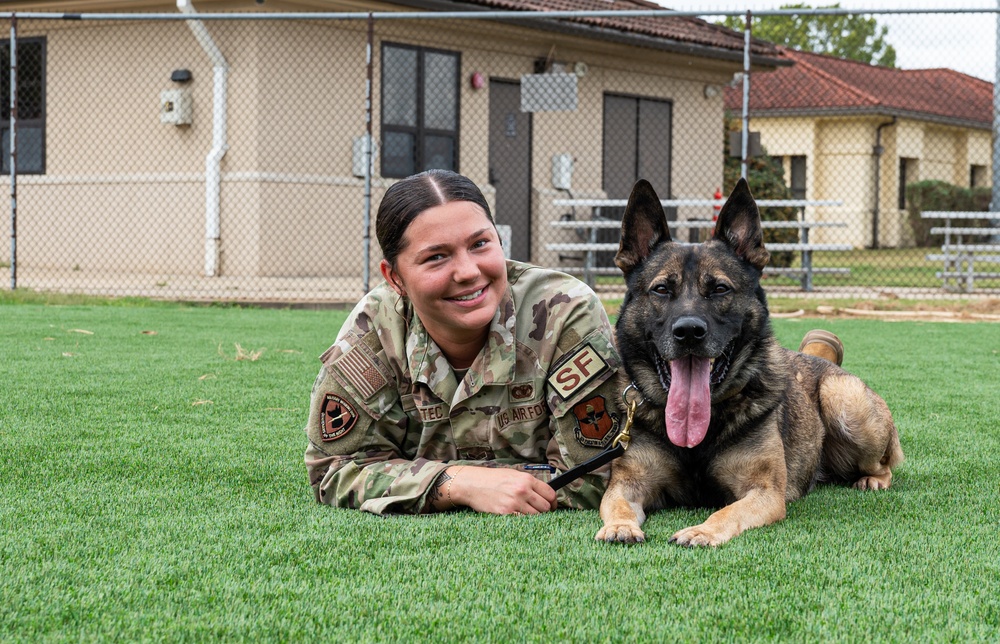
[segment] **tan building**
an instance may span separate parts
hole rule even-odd
[[[649,178],[664,197],[708,198],[721,182],[723,102],[720,90],[742,66],[742,36],[694,18],[647,17],[528,20],[375,20],[373,27],[371,102],[375,157],[370,199],[366,199],[365,174],[367,12],[522,10],[661,9],[644,1],[577,0],[359,3],[350,1],[242,2],[205,0],[173,3],[76,1],[0,2],[0,11],[190,13],[189,20],[110,20],[104,17],[19,17],[18,212],[18,266],[26,277],[38,270],[149,275],[158,286],[178,277],[359,277],[363,270],[363,250],[371,237],[370,268],[378,262],[372,218],[384,188],[397,178],[430,167],[449,167],[474,178],[494,204],[498,222],[513,227],[513,256],[549,265],[565,262],[543,248],[573,231],[553,230],[550,221],[593,214],[551,205],[554,198],[624,197],[637,177]],[[210,14],[262,10],[269,12],[354,12],[352,19],[221,20]],[[783,61],[773,45],[753,43],[754,69],[772,69]]]
[[[939,180],[965,187],[988,185],[991,174],[992,84],[949,69],[904,70],[880,67],[819,54],[779,48],[795,65],[752,76],[750,98],[750,130],[760,132],[761,144],[768,154],[784,159],[786,180],[798,197],[816,200],[842,200],[843,206],[813,209],[809,215],[818,220],[847,221],[848,229],[816,230],[815,241],[849,242],[858,247],[891,247],[912,245],[913,235],[905,208],[905,185],[924,180]],[[742,109],[742,88],[732,86],[725,91],[727,109],[738,115]]]

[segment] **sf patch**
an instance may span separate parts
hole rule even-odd
[[[327,393],[320,414],[320,431],[322,441],[327,442],[341,438],[349,432],[356,424],[358,417],[356,409],[342,397],[336,394]]]
[[[608,365],[595,349],[588,343],[559,365],[555,371],[549,376],[548,382],[563,400],[569,400],[575,392],[608,369]]]
[[[618,432],[618,417],[606,409],[604,396],[595,396],[589,399],[579,403],[573,407],[573,412],[577,420],[577,426],[575,431],[578,442],[589,447],[605,448]]]

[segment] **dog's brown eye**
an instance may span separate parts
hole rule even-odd
[[[728,285],[721,283],[716,284],[712,291],[712,295],[723,295],[728,293],[732,290]]]
[[[670,290],[667,285],[661,284],[652,287],[651,291],[655,294],[659,296],[668,297],[670,296]]]

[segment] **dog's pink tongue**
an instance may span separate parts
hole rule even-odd
[[[674,445],[690,448],[699,444],[707,434],[710,418],[711,393],[710,388],[710,377],[711,365],[709,359],[696,356],[687,356],[670,362],[671,379],[665,414],[665,419],[668,438]]]

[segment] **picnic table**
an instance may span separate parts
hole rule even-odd
[[[920,214],[923,219],[941,219],[945,225],[931,228],[930,233],[944,235],[940,254],[927,254],[926,260],[943,262],[943,270],[936,273],[936,277],[942,280],[942,287],[947,290],[963,290],[971,293],[975,287],[975,279],[1000,279],[1000,271],[976,270],[976,263],[984,263],[995,264],[1000,263],[1000,228],[993,225],[1000,217],[1000,212],[964,211],[925,211]],[[983,227],[953,225],[974,221],[987,221],[991,226]],[[989,236],[991,240],[967,242],[965,238]],[[954,279],[954,287],[949,283]]]
[[[765,268],[765,274],[775,274],[800,276],[802,290],[813,291],[813,274],[823,273],[850,274],[850,268],[814,267],[812,261],[812,253],[818,251],[846,251],[854,249],[851,244],[818,244],[809,242],[809,229],[814,228],[847,227],[844,222],[775,221],[765,220],[760,223],[765,229],[799,229],[799,241],[795,243],[768,243],[767,248],[772,251],[789,251],[801,253],[801,268]],[[565,220],[551,221],[550,226],[559,229],[582,229],[588,231],[588,241],[545,244],[547,250],[559,252],[584,252],[583,266],[557,266],[563,272],[582,273],[586,283],[593,287],[595,276],[601,274],[616,274],[620,271],[615,267],[596,265],[596,252],[614,252],[618,251],[618,243],[602,242],[597,241],[597,231],[603,229],[621,230],[621,222],[616,220],[593,218],[588,220]],[[627,200],[609,199],[557,199],[552,202],[557,206],[587,206],[594,207],[623,206],[627,204]],[[810,205],[842,205],[841,201],[773,200],[757,200],[758,207],[779,206],[800,207]],[[687,219],[668,222],[672,229],[714,229],[716,222],[706,219]],[[665,207],[686,206],[723,205],[723,200],[690,200],[671,199],[660,201]]]

